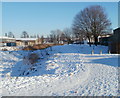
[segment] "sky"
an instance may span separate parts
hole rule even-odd
[[[114,29],[118,27],[118,3],[116,2],[3,2],[2,5],[2,35],[4,35],[4,33],[12,32],[15,36],[16,37],[20,37],[23,31],[27,31],[29,35],[39,34],[40,36],[44,35],[45,36],[49,35],[51,30],[55,30],[58,29],[62,30],[67,27],[71,27],[75,16],[76,14],[85,8],[92,5],[100,5],[105,8],[105,12],[107,13],[108,17],[112,23],[112,24],[111,28]]]
[[[119,0],[118,7],[118,27],[120,27],[120,2]]]
[[[9,2],[119,2],[119,0],[2,0],[0,1]]]
[[[0,35],[2,35],[2,3],[0,1]]]

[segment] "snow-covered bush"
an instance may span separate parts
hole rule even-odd
[[[36,63],[39,59],[40,58],[38,54],[36,53],[29,53],[29,54],[23,57],[23,60],[24,64],[29,64],[27,65],[31,64],[32,65]]]

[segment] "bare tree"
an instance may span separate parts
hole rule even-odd
[[[39,34],[37,34],[37,38],[40,38]]]
[[[57,43],[56,31],[54,30],[52,30],[50,36],[51,42],[56,43]]]
[[[94,37],[94,40],[96,46],[98,41],[98,36],[102,34],[104,30],[105,31],[106,30],[110,27],[111,23],[109,20],[108,18],[107,20],[107,16],[105,12],[104,8],[98,5],[94,5],[96,6],[91,6],[86,8],[78,13],[75,18],[74,21],[73,25],[73,29],[76,33],[80,34],[84,34],[88,39],[90,43],[91,36],[92,37]]]
[[[33,38],[37,38],[37,36],[38,35],[34,34]]]
[[[56,44],[60,43],[61,39],[60,39],[62,32],[62,31],[58,29],[56,30],[52,30],[50,36],[52,42]]]
[[[37,41],[39,45],[41,43],[41,39],[38,33],[37,36]]]
[[[57,43],[61,43],[61,39],[62,31],[58,29],[56,31]]]
[[[41,44],[45,43],[44,42],[44,36],[42,34],[41,39]]]
[[[8,37],[8,35],[9,34],[5,33],[5,37]]]
[[[49,36],[49,37],[50,40],[48,41],[53,43],[53,39],[54,41],[53,36],[51,33]]]
[[[76,41],[80,41],[81,42],[85,39],[86,39],[85,33],[84,30],[75,29],[74,27],[73,32],[73,33],[76,39]],[[88,40],[89,38],[89,43],[90,41],[90,35],[87,35],[86,33]]]
[[[11,32],[10,31],[7,35],[7,37],[15,38],[14,34]]]
[[[29,38],[29,36],[27,32],[25,31],[23,31],[21,37],[22,38]]]
[[[72,39],[72,29],[68,28],[65,28],[63,31],[64,35],[68,42],[69,45],[72,41],[71,37]]]

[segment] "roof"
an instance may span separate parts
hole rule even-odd
[[[119,31],[120,33],[120,27],[116,29],[115,28],[114,32]]]
[[[12,39],[16,40],[29,41],[33,41],[38,39],[36,38],[12,38],[8,37],[0,36],[0,39]]]
[[[14,39],[15,41],[15,38],[6,37],[0,36],[0,39]]]
[[[113,31],[120,30],[120,27],[116,29],[113,29],[115,30]]]
[[[16,38],[16,40],[27,41],[34,41],[38,39],[36,38]]]

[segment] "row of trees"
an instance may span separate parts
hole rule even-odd
[[[38,35],[31,35],[33,36],[29,35],[26,31],[23,31],[21,35],[21,38],[40,38],[40,36]],[[14,34],[11,32],[7,33],[5,33],[5,35],[6,37],[15,38]],[[43,37],[42,35],[41,37]]]
[[[50,38],[51,38],[51,42],[52,42],[56,43],[55,42],[59,43],[61,40],[66,39],[69,44],[72,40],[70,40],[74,37],[78,39],[80,40],[78,41],[84,41],[82,40],[88,39],[88,40],[90,44],[91,47],[91,40],[94,40],[94,44],[97,45],[98,41],[98,36],[102,36],[100,35],[111,33],[111,28],[110,30],[111,23],[107,16],[106,12],[105,14],[105,10],[102,6],[96,5],[95,6],[91,6],[86,8],[82,10],[75,16],[72,26],[72,28],[67,28],[62,31],[60,30],[55,30],[51,31]]]
[[[14,34],[11,32],[7,33],[5,33],[5,37],[8,37],[15,38]]]
[[[49,42],[55,43],[58,44],[56,43],[61,43],[63,41],[68,41],[66,42],[71,43],[72,40],[71,40],[73,36],[73,33],[71,28],[65,28],[63,31],[59,29],[55,30],[53,30],[51,31],[49,36],[46,37],[49,39]],[[25,31],[23,31],[21,35],[21,38],[36,38],[41,39],[42,43],[44,42],[44,36],[42,35],[43,36],[35,35],[31,36]],[[5,35],[6,37],[15,38],[14,34],[11,32],[7,33],[5,33]]]
[[[51,31],[49,36],[48,37],[50,40],[50,42],[57,43],[61,43],[63,41],[67,41],[65,42],[71,43],[73,35],[72,30],[71,28],[65,28],[63,31],[58,29],[57,30],[53,30]]]

